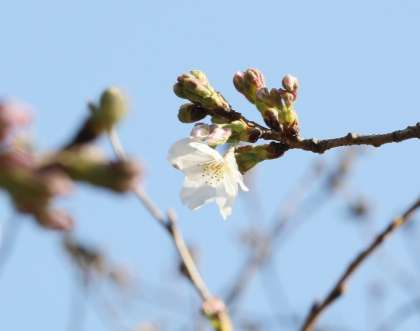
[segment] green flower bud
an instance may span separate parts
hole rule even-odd
[[[94,151],[87,149],[81,149],[76,151],[72,150],[64,151],[57,155],[53,163],[58,166],[70,177],[74,180],[88,183],[95,186],[107,188],[116,192],[126,192],[132,190],[139,178],[141,170],[138,164],[132,160],[116,161],[111,162],[103,159]]]
[[[238,71],[234,76],[233,81],[235,88],[247,98],[251,103],[255,103],[256,96],[256,92],[261,88],[265,87],[265,83],[264,78],[261,72],[256,69],[252,68],[242,72]]]
[[[239,141],[252,142],[256,142],[261,136],[261,130],[255,127],[248,124],[242,120],[237,120],[223,126],[225,128],[230,129],[231,134],[227,142],[230,143],[238,143]]]
[[[183,74],[177,78],[177,82],[174,86],[174,92],[178,97],[190,100],[193,103],[201,106],[204,108],[211,110],[218,109],[222,109],[225,111],[230,111],[229,105],[220,93],[218,93],[209,83],[204,73],[198,70],[194,70],[187,74]]]
[[[267,88],[262,88],[257,91],[256,96],[255,103],[257,108],[260,112],[266,124],[271,128],[278,131],[280,130],[280,125],[278,117],[278,109],[273,102],[269,92]]]
[[[100,98],[99,105],[96,112],[94,112],[92,116],[93,124],[95,126],[102,131],[108,131],[112,129],[122,118],[127,112],[127,107],[125,98],[123,94],[117,87],[112,87],[105,90],[102,94]]]
[[[190,73],[203,84],[207,84],[209,83],[207,78],[203,71],[197,70],[191,70]]]
[[[99,105],[89,103],[88,106],[90,113],[75,135],[62,149],[70,149],[78,146],[87,144],[97,139],[100,135],[109,131],[120,121],[127,111],[126,102],[125,98],[121,91],[118,88],[112,87],[103,92],[100,98]]]
[[[254,146],[249,145],[240,147],[235,150],[235,155],[240,172],[243,174],[252,168],[259,163],[265,160],[278,158],[284,154],[288,150],[288,146],[280,143],[274,142],[269,143],[271,144],[266,144],[262,145]]]
[[[291,139],[295,139],[299,134],[299,123],[297,114],[294,109],[293,105],[294,97],[292,93],[282,89],[276,89],[272,88],[270,92],[270,99],[277,109],[278,113],[278,118],[281,125],[282,125],[284,134]]]
[[[204,118],[207,114],[206,110],[203,108],[199,106],[194,104],[189,103],[181,106],[178,113],[178,119],[183,123],[193,123],[199,121]]]

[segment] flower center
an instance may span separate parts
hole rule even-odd
[[[202,165],[202,173],[201,175],[205,183],[209,185],[214,187],[221,183],[223,181],[224,177],[224,163],[222,162],[212,161]]]

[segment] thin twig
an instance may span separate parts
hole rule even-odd
[[[308,314],[300,330],[303,331],[310,331],[314,330],[316,324],[321,314],[344,293],[349,280],[362,264],[387,238],[408,221],[416,209],[420,207],[420,198],[412,205],[411,205],[403,215],[395,219],[357,256],[348,266],[342,275],[324,299],[320,302],[315,302]]]
[[[200,274],[189,251],[181,233],[176,224],[176,217],[173,211],[168,211],[168,217],[165,217],[163,213],[148,196],[144,190],[139,185],[138,184],[134,190],[135,195],[151,215],[167,232],[172,238],[175,246],[179,254],[181,259],[185,266],[190,280],[200,296],[203,300],[207,300],[212,296]],[[124,160],[127,158],[125,151],[120,141],[116,131],[111,131],[109,135],[111,143],[115,153],[119,159]]]
[[[201,276],[192,256],[186,244],[181,231],[178,229],[176,216],[173,210],[168,211],[167,216],[158,208],[141,187],[138,184],[133,191],[141,203],[156,221],[164,228],[171,238],[188,275],[188,278],[202,300],[203,304],[212,304],[216,299],[207,287],[205,282]],[[231,330],[230,318],[229,317],[223,303],[221,303],[222,311],[215,311],[213,315],[208,318],[220,320],[214,328],[218,331],[225,331]],[[115,130],[112,130],[109,134],[110,141],[115,153],[119,159],[124,160],[126,159],[126,154],[124,149]]]

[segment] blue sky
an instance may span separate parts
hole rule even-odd
[[[43,150],[57,147],[71,135],[86,113],[85,101],[96,98],[104,87],[118,85],[130,96],[131,111],[120,127],[121,138],[129,153],[142,161],[146,170],[145,188],[162,208],[175,207],[186,238],[199,247],[201,252],[201,270],[211,289],[221,295],[244,258],[244,247],[237,244],[240,231],[248,226],[246,199],[237,200],[233,216],[224,223],[213,204],[193,213],[181,205],[178,195],[183,179],[166,161],[166,153],[171,144],[189,133],[190,127],[176,121],[177,110],[182,101],[172,93],[172,86],[179,74],[192,69],[205,70],[213,85],[222,92],[232,105],[250,118],[258,119],[258,114],[246,100],[234,90],[231,80],[235,71],[253,67],[263,70],[269,86],[279,86],[283,75],[290,72],[300,78],[301,88],[297,106],[303,137],[335,137],[351,131],[362,133],[386,132],[415,124],[419,119],[418,101],[420,5],[416,0],[348,1],[149,1],[14,1],[1,2],[0,38],[2,45],[0,56],[0,96],[18,98],[34,106],[36,116],[33,132],[38,147]],[[173,269],[174,254],[170,242],[132,196],[123,197],[82,186],[72,198],[62,202],[77,217],[77,235],[101,247],[116,260],[126,264],[143,279],[180,291],[184,299],[176,303],[191,316],[196,298],[185,283],[178,281]],[[60,236],[40,229],[25,219],[16,248],[0,279],[0,329],[62,330],[66,327],[70,295],[74,288],[72,271],[59,246]],[[325,293],[347,263],[366,242],[360,227],[345,220],[343,198],[334,198],[298,230],[276,254],[276,270],[294,308],[303,314],[315,298]],[[357,163],[351,178],[351,188],[366,195],[374,204],[373,227],[379,229],[418,196],[419,142],[412,140],[367,151]],[[291,188],[313,161],[320,158],[333,165],[340,151],[331,151],[321,156],[301,151],[290,151],[283,159],[262,163],[255,172],[264,222],[268,222]],[[366,330],[368,325],[366,284],[388,278],[389,274],[375,258],[370,260],[354,279],[346,296],[324,315],[323,322],[348,325],[353,330]],[[246,295],[244,309],[262,315],[272,313],[257,278]],[[388,287],[383,304],[385,316],[411,296],[387,280]],[[386,247],[414,276],[416,271],[407,256],[402,234],[398,234]],[[159,306],[136,304],[128,316],[132,323],[160,316]],[[105,328],[93,309],[89,308],[85,330],[101,330]],[[11,212],[5,199],[0,204],[4,221]],[[412,330],[418,319],[413,318],[401,326],[401,330]],[[103,148],[110,151],[107,141],[100,141]]]

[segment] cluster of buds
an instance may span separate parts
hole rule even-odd
[[[126,111],[126,104],[121,92],[115,88],[109,88],[102,94],[98,105],[91,105],[91,114],[84,122],[74,139],[63,148],[46,156],[36,153],[25,146],[19,145],[17,139],[11,141],[12,133],[22,126],[28,124],[30,116],[26,107],[20,107],[15,104],[0,103],[0,141],[3,145],[0,154],[0,188],[8,193],[17,211],[24,214],[32,215],[41,226],[52,229],[63,230],[70,230],[74,223],[71,217],[66,211],[57,209],[53,207],[54,200],[58,197],[69,194],[74,186],[74,182],[85,182],[95,186],[118,192],[126,192],[132,190],[139,178],[140,168],[138,164],[132,160],[110,161],[92,152],[93,147],[91,143],[102,133],[109,132],[120,120]]]
[[[230,111],[230,106],[221,94],[216,91],[210,84],[206,76],[202,71],[196,70],[192,70],[190,73],[184,74],[177,78],[177,82],[174,86],[174,92],[179,97],[191,101],[193,104],[201,106],[205,109],[212,110],[220,110],[228,112]]]
[[[282,81],[282,88],[272,88],[270,91],[265,85],[264,78],[261,72],[256,69],[248,69],[245,71],[236,73],[233,80],[236,89],[247,98],[250,102],[254,104],[260,112],[266,124],[275,131],[282,131],[285,136],[289,138],[296,138],[299,134],[299,127],[298,118],[294,108],[294,103],[297,98],[297,92],[299,87],[299,83],[296,77],[287,74]]]
[[[215,143],[210,142],[210,145],[219,145],[225,143],[236,143],[240,141],[251,142],[256,142],[261,135],[261,131],[253,124],[242,119],[239,114],[233,111],[223,96],[211,86],[206,76],[203,72],[194,69],[190,73],[184,74],[178,77],[176,84],[174,86],[174,91],[177,96],[192,101],[181,106],[178,113],[178,119],[184,123],[194,123],[204,119],[207,115],[211,116],[211,120],[213,124],[213,128],[224,129],[229,129],[229,135],[219,133],[215,136],[222,134],[223,138],[215,141]],[[244,89],[249,97],[250,101],[255,99],[255,93],[257,89],[252,85],[248,84]],[[258,75],[258,71],[254,71],[255,75]],[[256,76],[253,81],[258,81]]]
[[[41,225],[48,228],[62,230],[69,230],[73,224],[71,217],[63,210],[56,209],[51,206],[52,200],[56,197],[66,195],[70,193],[72,189],[72,182],[63,172],[52,170],[42,170],[37,166],[33,155],[29,151],[16,147],[0,154],[0,166],[2,170],[0,174],[0,187],[8,193],[15,207],[20,213],[33,215],[37,222]]]
[[[203,120],[208,114],[211,118],[212,125],[198,123],[191,132],[191,137],[203,140],[213,147],[226,143],[235,144],[241,142],[254,143],[264,135],[264,129],[260,125],[248,120],[239,113],[233,110],[223,96],[212,87],[204,73],[196,69],[180,76],[174,86],[174,93],[181,98],[188,99],[190,103],[182,105],[178,114],[178,119],[184,123],[193,123]],[[298,117],[294,109],[294,105],[299,87],[298,79],[291,75],[286,75],[282,80],[282,87],[269,89],[266,86],[264,76],[259,70],[252,68],[244,71],[239,71],[234,75],[233,82],[236,89],[250,102],[258,109],[267,125],[286,139],[294,140],[299,138],[299,124]],[[278,158],[287,150],[287,146],[277,143],[272,143],[267,145],[238,147],[235,152],[240,171],[244,173],[263,160]]]
[[[257,91],[265,87],[265,81],[263,76],[261,72],[256,69],[252,68],[242,72],[238,71],[234,76],[233,81],[235,88],[247,98],[251,103],[255,104]]]

